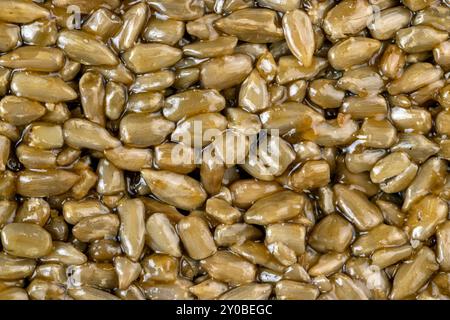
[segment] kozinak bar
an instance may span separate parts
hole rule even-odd
[[[0,0],[0,300],[106,300],[104,307],[96,302],[94,309],[115,313],[116,300],[154,300],[151,313],[182,317],[267,317],[285,312],[304,317],[304,310],[313,310],[315,317],[331,310],[334,318],[341,311],[334,300],[450,300],[450,81],[450,2],[446,0],[95,0]],[[66,301],[61,314],[87,311]],[[386,308],[362,305],[366,313]],[[298,300],[315,300],[315,306],[304,305]],[[139,303],[127,302],[137,310]],[[295,300],[295,304],[277,300]]]

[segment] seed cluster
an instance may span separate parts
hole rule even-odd
[[[450,173],[450,4],[448,0],[47,0],[0,0],[0,300],[17,299],[312,299],[450,299]],[[256,159],[249,157],[254,145],[250,137],[260,133],[257,140],[269,146]],[[229,136],[237,138],[238,144],[221,143]]]

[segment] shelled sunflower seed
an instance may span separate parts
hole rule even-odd
[[[448,1],[376,0],[143,0],[131,1],[109,0],[0,0],[0,300],[51,299],[97,300],[192,299],[450,299],[450,169],[450,6]]]

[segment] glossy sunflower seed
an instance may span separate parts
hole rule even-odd
[[[249,112],[255,113],[263,110],[269,107],[269,95],[268,88],[266,83],[257,70],[253,70],[250,74],[245,80],[242,84],[239,94],[239,105],[245,110]]]
[[[396,37],[396,42],[399,47],[403,50],[408,53],[419,53],[429,51],[442,42],[448,39],[448,33],[444,31],[437,30],[431,27],[425,26],[415,26],[409,28],[403,29],[397,32]]]
[[[177,230],[182,242],[190,257],[194,259],[199,260],[204,259],[214,254],[217,249],[207,224],[202,218],[193,216],[189,216],[179,221],[177,225]]]
[[[116,49],[119,51],[130,49],[135,43],[144,26],[146,21],[148,8],[145,3],[140,3],[133,6],[126,11],[122,16],[123,22],[119,30],[111,40]]]
[[[67,170],[56,169],[49,169],[51,170],[39,171],[34,171],[24,170],[19,174],[17,182],[17,193],[29,197],[44,197],[62,194],[68,191],[78,180],[79,176]]]
[[[56,48],[49,48],[34,46],[29,46],[25,47],[20,47],[0,57],[0,65],[4,67],[15,69],[22,69],[31,71],[52,72],[60,70],[64,65],[64,55],[62,51]]]
[[[331,48],[328,52],[328,58],[331,65],[334,69],[339,70],[345,70],[350,68],[354,66],[363,64],[370,60],[373,55],[378,52],[381,46],[381,42],[374,39],[361,37],[349,37],[349,38],[338,43]]]
[[[82,31],[73,30],[71,31],[64,31],[59,34],[57,42],[58,47],[62,49],[71,59],[85,65],[102,65],[113,66],[119,63],[118,59],[108,47],[93,36]]]
[[[65,142],[72,147],[78,149],[85,148],[100,151],[107,149],[111,149],[119,147],[122,144],[115,138],[104,128],[97,124],[87,120],[81,119],[71,119],[64,123],[63,131]]]
[[[77,98],[77,94],[71,87],[58,77],[52,76],[45,76],[31,73],[21,72],[15,72],[11,81],[11,89],[14,94],[19,97],[23,97],[42,102],[47,102],[54,103],[73,100]],[[42,90],[42,88],[50,88],[47,90]]]
[[[5,52],[9,51],[14,48],[18,45],[20,44],[20,27],[16,25],[0,22],[0,52]]]
[[[36,263],[33,259],[25,258],[21,258],[6,254],[7,253],[0,253],[0,259],[2,266],[0,273],[0,279],[5,280],[9,280],[22,279],[26,277],[31,276],[36,267]]]
[[[278,299],[283,300],[315,300],[319,295],[319,291],[314,285],[302,283],[290,280],[282,280],[276,283],[275,289],[275,293]]]
[[[176,125],[172,122],[167,120],[159,114],[145,113],[130,113],[121,119],[120,124],[120,138],[125,144],[136,147],[146,147],[161,144],[174,129]]]
[[[344,38],[349,35],[354,35],[358,33],[368,26],[368,24],[372,21],[373,15],[373,8],[366,0],[362,1],[345,0],[333,7],[326,15],[323,22],[323,29],[328,35],[335,39]]]
[[[264,225],[279,222],[293,218],[299,215],[303,207],[304,201],[300,195],[290,191],[282,191],[265,197],[256,201],[247,211],[244,216],[246,223]],[[285,207],[281,208],[277,205],[280,201],[285,203]]]
[[[206,201],[206,193],[198,182],[191,177],[162,170],[162,171],[151,170],[149,169],[145,169],[141,171],[141,173],[153,193],[159,198],[164,201],[181,209],[190,210],[200,207]]]
[[[69,266],[70,265],[81,265],[87,262],[87,258],[82,252],[72,245],[68,243],[58,241],[54,241],[53,244],[52,249],[49,254],[41,258],[42,261],[49,263],[58,263]]]
[[[119,230],[120,221],[117,215],[113,214],[103,214],[96,216],[88,217],[84,218],[77,223],[72,230],[74,237],[83,242],[89,242],[100,239],[111,237],[115,237]]]
[[[2,229],[1,240],[4,250],[8,253],[18,257],[29,258],[39,258],[49,253],[52,248],[52,240],[50,234],[41,227],[37,225],[28,223],[12,223],[7,225]]]
[[[180,60],[182,56],[182,51],[176,48],[163,44],[149,43],[147,44],[138,44],[123,53],[122,58],[127,66],[134,72],[139,74],[157,71],[163,68],[170,67]],[[151,56],[151,60],[147,58]]]
[[[148,242],[150,247],[157,252],[162,253],[168,254],[175,257],[181,257],[180,239],[174,228],[165,214],[161,213],[153,213],[148,219],[146,223],[146,227]]]
[[[98,36],[104,41],[105,41],[115,34],[119,29],[122,24],[122,19],[106,8],[100,8],[97,10],[95,10],[83,24],[82,29],[84,31]]]
[[[205,62],[201,65],[200,76],[200,80],[204,88],[221,90],[232,87],[242,82],[252,70],[252,61],[249,56],[242,54],[237,54],[233,55],[228,55],[221,57],[211,59]],[[221,74],[220,80],[216,76],[217,74]]]
[[[121,245],[124,252],[130,260],[135,261],[139,259],[144,248],[145,240],[145,207],[141,200],[137,199],[123,200],[117,208],[121,223],[119,231],[119,236],[121,241]]]
[[[219,251],[207,259],[201,261],[202,267],[207,271],[209,275],[215,279],[232,284],[245,284],[254,281],[256,274],[256,266],[243,258],[227,251]]]
[[[399,78],[390,83],[388,87],[388,92],[392,95],[396,95],[402,93],[409,93],[440,79],[442,77],[443,71],[438,67],[436,67],[428,63],[416,63],[409,66]]]
[[[412,261],[409,263],[403,263],[396,273],[393,283],[392,290],[390,296],[391,299],[401,299],[406,298],[416,293],[427,281],[434,271],[438,270],[438,265],[435,260],[435,255],[433,251],[427,247],[423,247],[412,257]]]
[[[261,9],[249,8],[247,9],[238,10],[233,12],[229,15],[216,21],[214,25],[217,29],[227,34],[236,36],[242,41],[254,43],[262,43],[275,42],[283,39],[283,30],[280,25],[280,22],[276,14],[276,12],[268,9]]]
[[[225,100],[221,94],[216,90],[201,90],[193,89],[195,90],[190,90],[168,97],[165,102],[165,106],[163,110],[163,113],[166,118],[172,121],[178,121],[188,117],[203,113],[212,112],[218,112],[225,108]]]
[[[311,66],[313,56],[315,49],[315,39],[311,21],[308,15],[303,10],[295,10],[289,11],[283,16],[283,28],[286,41],[292,54],[298,59],[300,64],[305,67]]]
[[[0,3],[0,20],[7,22],[16,23],[29,23],[39,19],[46,19],[50,18],[50,12],[46,9],[38,5],[38,4],[27,1],[21,0],[18,1],[14,0],[5,0]]]
[[[381,223],[383,218],[379,209],[376,205],[370,202],[362,192],[355,190],[353,190],[347,186],[341,185],[336,185],[334,188],[338,206],[343,212],[346,218],[353,222],[358,229],[364,231],[369,230]]]
[[[412,16],[411,12],[407,8],[400,6],[389,8],[380,12],[379,16],[376,16],[374,20],[368,27],[373,37],[379,40],[387,40],[393,38],[398,30],[407,27],[410,23]]]

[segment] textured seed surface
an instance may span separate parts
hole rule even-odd
[[[0,0],[0,300],[317,300],[450,300],[449,162],[450,158],[450,9],[448,0],[158,0],[136,1],[108,0]]]

